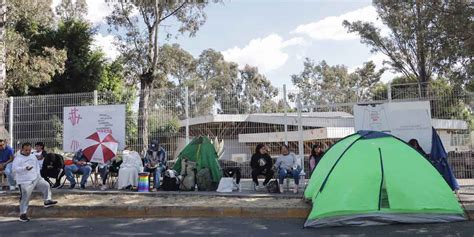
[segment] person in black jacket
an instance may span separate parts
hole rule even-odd
[[[60,181],[61,179],[64,175],[64,159],[61,155],[53,153],[47,153],[44,158],[43,167],[42,165],[41,172],[41,176],[49,183],[52,188],[56,188],[60,186]],[[56,179],[54,186],[48,178],[52,178]]]
[[[274,175],[274,171],[272,170],[273,164],[273,163],[272,159],[268,153],[266,145],[262,144],[257,144],[255,154],[252,155],[250,164],[252,169],[252,178],[254,183],[254,187],[255,191],[258,185],[259,187],[258,177],[259,175],[263,175],[265,176],[265,180],[263,184],[264,186],[267,185],[270,180]]]

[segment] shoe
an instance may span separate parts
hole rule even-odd
[[[81,190],[85,190],[86,188],[85,184],[81,184],[80,187]]]
[[[296,184],[293,191],[294,194],[297,194],[298,192],[298,187]]]
[[[53,188],[57,188],[61,185],[59,183],[55,183],[52,187]]]
[[[280,193],[284,193],[284,188],[281,184],[279,187]]]
[[[19,221],[22,222],[29,222],[30,220],[27,216],[27,214],[21,214],[19,218]]]
[[[48,200],[44,202],[44,207],[47,208],[55,205],[59,202],[51,200]]]
[[[70,184],[69,190],[70,189],[74,189],[76,184]]]
[[[158,190],[156,188],[152,188],[151,190],[150,188],[150,192],[156,192]]]
[[[107,186],[106,185],[102,185],[100,189],[102,190],[100,191],[104,191],[107,190]]]
[[[11,191],[15,191],[16,189],[16,187],[14,186],[9,186],[9,190]]]
[[[253,183],[253,190],[256,191],[257,191],[258,184]]]
[[[238,184],[237,185],[238,192],[242,192],[241,185],[240,183]]]

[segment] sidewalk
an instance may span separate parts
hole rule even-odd
[[[53,197],[60,202],[56,207],[47,209],[43,208],[40,193],[35,193],[30,205],[30,216],[36,217],[75,218],[106,217],[154,218],[163,217],[229,217],[252,218],[306,218],[311,209],[311,204],[302,198],[302,190],[296,195],[290,192],[282,194],[270,194],[264,191],[260,192],[252,191],[246,188],[241,192],[226,193],[208,192],[169,192],[161,191],[149,193],[140,193],[128,191],[109,190],[104,191],[90,189],[86,190],[53,189]],[[0,196],[0,216],[9,216],[16,217],[18,213],[18,205],[19,191],[1,191]],[[468,215],[474,220],[474,194],[461,189],[460,197]]]

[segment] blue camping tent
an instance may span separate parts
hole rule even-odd
[[[451,188],[453,190],[458,190],[459,186],[455,177],[447,161],[448,154],[446,152],[441,140],[439,136],[434,128],[432,128],[432,145],[430,157],[430,160],[433,165],[439,172],[443,177]]]

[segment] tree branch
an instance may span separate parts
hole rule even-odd
[[[169,14],[158,20],[158,24],[169,17],[173,15],[177,12],[182,8],[185,6],[186,2],[185,0],[179,7],[174,10]]]

